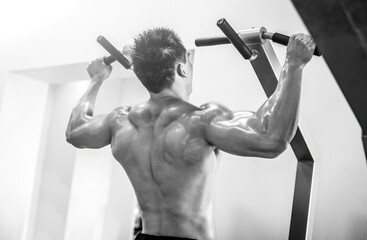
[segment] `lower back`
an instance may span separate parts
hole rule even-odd
[[[213,209],[211,209],[210,213],[206,212],[199,213],[195,213],[187,214],[189,213],[181,214],[173,213],[169,211],[162,211],[158,212],[152,211],[142,211],[143,227],[143,233],[152,235],[163,236],[171,236],[176,237],[196,239],[205,240],[215,240],[214,224],[213,213]]]

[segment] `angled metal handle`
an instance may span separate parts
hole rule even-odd
[[[109,65],[115,61],[117,61],[121,64],[127,69],[129,69],[131,68],[131,64],[129,60],[118,50],[104,37],[103,36],[99,36],[97,39],[97,42],[108,51],[111,55],[112,56],[105,57],[104,60],[105,64],[108,65]]]
[[[256,59],[256,54],[253,54],[252,52],[242,40],[230,25],[226,20],[227,19],[223,18],[218,20],[217,25],[227,37],[229,40],[236,48],[244,58],[248,60],[253,60],[255,57]]]

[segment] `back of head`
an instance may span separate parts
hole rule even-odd
[[[175,79],[175,67],[177,62],[186,62],[186,50],[177,34],[173,30],[165,28],[156,28],[147,30],[139,34],[134,40],[134,46],[131,55],[132,63],[135,74],[146,88],[151,92],[158,93],[166,88],[171,88],[172,85]]]

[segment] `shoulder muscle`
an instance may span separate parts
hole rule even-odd
[[[214,119],[221,120],[227,120],[233,118],[233,113],[230,109],[223,105],[218,103],[207,103],[200,106],[200,112],[201,118],[203,122],[208,124],[214,120]]]

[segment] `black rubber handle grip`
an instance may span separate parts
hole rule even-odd
[[[217,37],[213,37],[199,38],[195,40],[195,45],[198,47],[207,46],[211,46],[218,45],[227,44],[231,43],[229,39],[227,37],[221,36],[215,36]]]
[[[286,46],[287,46],[289,41],[290,37],[279,33],[274,33],[272,37],[272,41],[283,45]],[[322,55],[317,46],[316,47],[314,53],[314,55],[319,56],[321,56]]]
[[[111,55],[109,56],[103,58],[105,59],[103,59],[105,64],[108,65],[109,65],[116,61],[116,59]]]
[[[247,46],[241,39],[230,25],[226,20],[227,19],[223,18],[217,21],[217,25],[232,43],[240,53],[245,59],[249,59],[252,57],[252,53],[250,49]]]
[[[111,55],[112,56],[105,57],[104,60],[105,64],[108,65],[115,61],[117,61],[121,64],[127,69],[130,69],[131,65],[130,61],[118,50],[105,38],[103,36],[99,36],[97,39],[97,42],[108,51]]]

